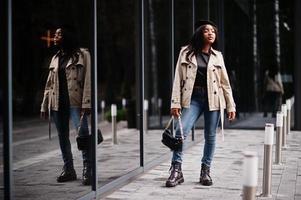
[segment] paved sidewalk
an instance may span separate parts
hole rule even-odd
[[[225,130],[225,142],[218,141],[214,162],[212,164],[211,174],[214,182],[213,186],[208,187],[202,186],[198,183],[199,173],[200,167],[199,166],[201,151],[203,147],[203,143],[201,142],[187,150],[185,153],[183,168],[185,182],[175,188],[165,188],[165,181],[169,175],[168,171],[171,161],[167,161],[147,172],[129,184],[112,193],[103,199],[110,200],[128,199],[135,200],[155,200],[153,199],[172,200],[184,199],[191,200],[199,200],[203,199],[210,200],[237,200],[242,199],[242,174],[243,152],[247,150],[257,152],[259,157],[257,194],[260,195],[262,186],[263,147],[264,135],[264,130]],[[301,200],[301,132],[295,132],[293,130],[287,139],[288,148],[283,151],[283,165],[273,165],[272,178],[272,198],[267,198],[257,197],[257,199],[297,200]],[[274,160],[275,147],[272,155]]]

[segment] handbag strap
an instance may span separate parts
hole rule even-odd
[[[182,140],[183,139],[184,139],[183,127],[182,124],[181,118],[179,115],[178,119],[180,130]],[[168,122],[165,128],[165,130],[169,128],[171,124],[172,120],[173,122],[174,117],[172,116]]]
[[[83,123],[83,118],[85,114],[86,113],[81,113],[80,116],[79,127],[78,128],[79,130],[82,125]]]
[[[180,129],[181,137],[184,141],[183,125],[182,127],[182,124],[181,117],[179,115],[178,120]]]
[[[171,124],[172,120],[173,122],[174,117],[172,116],[165,127],[165,130],[169,128]]]

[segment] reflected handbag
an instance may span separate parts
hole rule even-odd
[[[80,119],[80,125],[78,129],[78,136],[76,138],[77,146],[79,150],[88,150],[91,145],[92,139],[92,135],[88,135],[80,136],[79,134],[79,130],[80,132],[83,121],[83,114]],[[99,145],[102,141],[103,143],[103,137],[100,129],[97,129],[97,142]]]
[[[181,136],[180,138],[174,137],[169,129],[170,126],[172,121],[173,121],[173,116],[169,121],[165,128],[163,133],[162,134],[162,138],[161,142],[171,150],[174,151],[178,150],[182,148],[184,138],[183,135],[183,129],[181,121],[181,119],[179,116],[178,120],[180,128]]]

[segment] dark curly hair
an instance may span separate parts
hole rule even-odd
[[[203,26],[198,27],[195,31],[190,40],[188,43],[188,48],[187,46],[188,51],[186,59],[188,60],[188,57],[191,55],[196,55],[204,46],[204,36],[203,34],[206,27],[206,25],[201,25]],[[213,48],[216,49],[218,44],[218,32],[217,27],[213,26],[212,26],[215,32],[216,37],[214,42],[212,45]]]
[[[81,53],[78,40],[78,36],[76,31],[75,28],[69,25],[60,25],[62,26],[58,26],[57,29],[61,29],[62,31],[62,42],[60,47],[61,47],[66,55],[72,59],[72,63],[74,63],[78,61],[78,53]]]

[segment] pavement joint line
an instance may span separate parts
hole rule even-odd
[[[56,149],[58,150],[55,150],[35,156],[31,158],[19,161],[14,163],[13,166],[13,170],[17,170],[34,164],[47,160],[52,157],[56,157],[60,155],[61,153],[60,149]],[[129,132],[131,132],[136,129],[123,129],[117,132],[120,134],[125,134]],[[76,151],[77,149],[77,147],[75,143],[72,143],[72,152]],[[0,173],[3,173],[3,165],[0,165]],[[49,136],[45,137],[48,138],[48,137]]]

